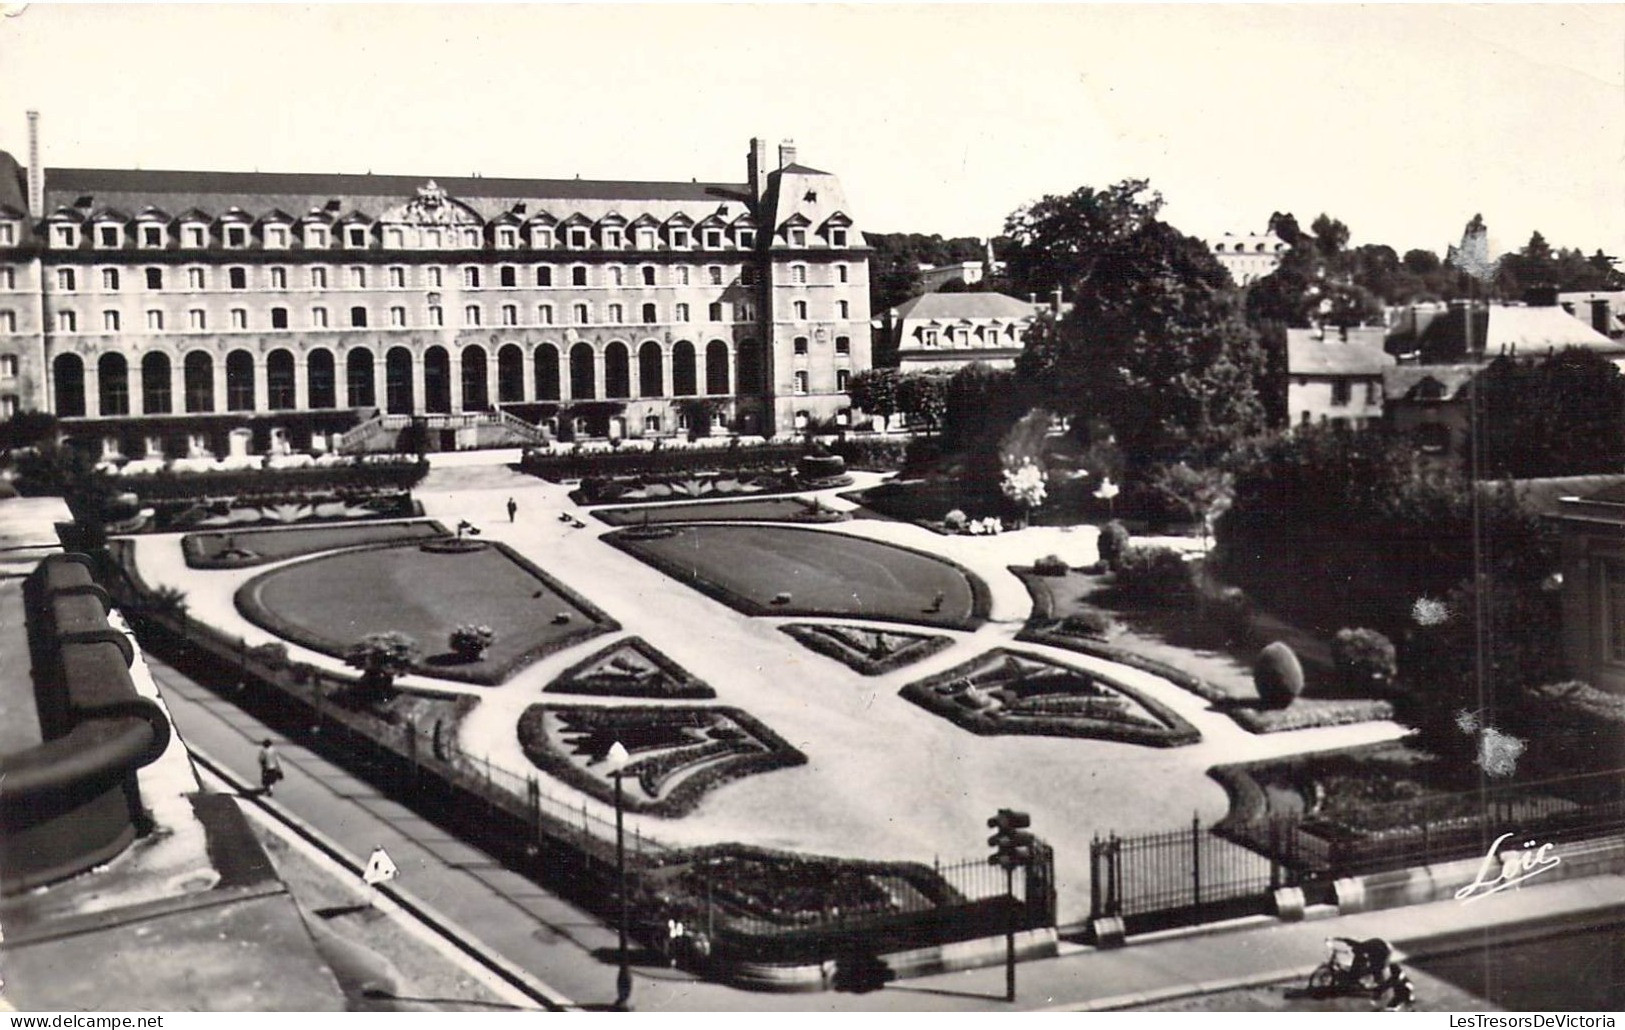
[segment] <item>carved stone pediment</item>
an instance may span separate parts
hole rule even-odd
[[[484,222],[471,208],[447,195],[432,179],[423,186],[418,188],[416,197],[383,213],[378,219],[379,223],[417,226],[481,226]]]

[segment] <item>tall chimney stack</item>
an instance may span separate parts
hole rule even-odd
[[[747,160],[749,186],[754,203],[761,201],[765,187],[765,179],[767,174],[768,146],[766,140],[752,137]]]
[[[44,193],[44,170],[41,164],[39,144],[39,115],[37,111],[29,110],[27,114],[28,128],[28,147],[27,200],[30,217],[37,219],[43,217]]]
[[[795,145],[793,140],[783,140],[779,146],[779,168],[782,169],[796,162],[797,153]]]

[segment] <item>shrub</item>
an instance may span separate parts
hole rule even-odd
[[[1070,569],[1068,563],[1059,556],[1054,554],[1050,554],[1036,560],[1033,565],[1033,571],[1037,574],[1043,576],[1065,576]]]
[[[1153,603],[1177,603],[1189,598],[1192,591],[1192,574],[1181,553],[1171,548],[1162,546],[1129,546],[1122,551],[1115,567],[1115,585],[1126,598]]]
[[[1224,640],[1231,643],[1245,643],[1250,636],[1253,610],[1251,600],[1242,589],[1232,586],[1222,586],[1216,592],[1203,594],[1201,615],[1204,624]]]
[[[1130,534],[1121,521],[1114,519],[1101,528],[1097,545],[1101,562],[1108,568],[1114,568],[1129,545]]]
[[[1116,621],[1106,612],[1092,608],[1084,608],[1065,617],[1059,624],[1059,629],[1068,635],[1094,638],[1104,640],[1109,638],[1116,628]]]
[[[968,517],[964,511],[959,509],[953,509],[944,516],[943,522],[944,528],[951,532],[964,532],[968,524]]]
[[[466,661],[477,661],[494,642],[495,634],[489,625],[463,624],[454,628],[449,635],[449,643],[451,651],[460,658]]]
[[[1287,644],[1276,640],[1261,651],[1255,664],[1254,673],[1255,686],[1262,701],[1268,706],[1281,708],[1287,707],[1301,694],[1304,684],[1304,673],[1296,655]]]
[[[362,685],[376,689],[388,688],[395,676],[408,672],[422,656],[417,643],[411,636],[395,631],[386,631],[367,635],[350,647],[345,657],[346,663],[363,671]]]
[[[270,668],[275,669],[285,668],[289,663],[287,646],[280,642],[270,642],[247,649],[249,656]]]
[[[1508,714],[1509,730],[1531,742],[1531,757],[1543,773],[1580,773],[1613,768],[1625,750],[1625,696],[1602,691],[1583,682],[1569,681],[1522,690],[1518,703]]]
[[[1393,681],[1397,668],[1395,647],[1386,636],[1374,630],[1362,628],[1342,628],[1336,635],[1332,644],[1332,658],[1337,675],[1345,688],[1356,691],[1385,690]]]

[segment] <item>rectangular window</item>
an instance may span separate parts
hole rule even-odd
[[[709,321],[716,322],[722,322],[724,319],[723,303],[719,302],[713,302],[709,305],[708,312]]]
[[[287,249],[289,240],[287,226],[280,225],[265,226],[263,235],[265,249]]]
[[[428,321],[429,325],[438,327],[444,325],[444,314],[442,306],[432,305],[427,309]]]
[[[188,288],[193,291],[206,289],[205,271],[201,268],[187,268]]]
[[[16,230],[15,223],[9,222],[0,222],[0,246],[14,246],[16,238]]]
[[[677,323],[685,323],[689,321],[690,316],[689,311],[690,311],[689,304],[680,302],[675,305],[674,312],[674,318]]]
[[[327,269],[322,267],[316,267],[309,270],[310,287],[314,289],[327,289],[328,285]]]
[[[689,233],[686,229],[673,229],[671,233],[671,246],[675,249],[688,249],[690,244]]]
[[[326,248],[329,243],[328,231],[325,226],[315,225],[310,225],[305,228],[305,244],[307,248]]]
[[[808,393],[808,374],[806,370],[798,370],[794,372],[794,393],[798,395],[804,395]]]
[[[835,340],[835,351],[837,355],[846,355],[850,354],[850,338],[846,336],[837,336]]]
[[[206,244],[206,230],[204,226],[191,225],[183,227],[183,238],[187,247],[192,248],[203,248]]]
[[[120,312],[116,310],[107,310],[103,311],[104,332],[118,332],[120,329]]]
[[[405,248],[405,234],[403,229],[398,227],[385,228],[385,246],[392,250],[400,250]]]
[[[364,267],[353,266],[348,269],[349,285],[351,289],[364,289],[366,286],[366,276]]]
[[[0,398],[0,417],[9,419],[15,417],[18,413],[20,409],[19,400],[15,395],[6,395]]]
[[[847,283],[849,280],[849,275],[848,266],[839,263],[836,267],[837,281],[840,283]]]
[[[714,229],[705,230],[704,245],[707,249],[720,249],[722,246],[722,231]]]
[[[162,331],[164,327],[164,312],[160,310],[148,310],[146,313],[146,323],[148,331]]]
[[[496,232],[496,243],[499,248],[508,249],[514,249],[517,245],[517,230],[511,227],[499,227]]]
[[[283,290],[287,289],[287,269],[282,267],[271,267],[268,271],[270,289]]]
[[[272,329],[288,329],[288,310],[283,307],[273,307],[270,311],[270,321]]]
[[[71,268],[62,268],[57,270],[56,277],[58,291],[71,292],[76,289],[76,271]]]
[[[803,265],[793,265],[791,271],[791,281],[795,284],[805,284],[807,281],[807,268]]]
[[[836,387],[838,391],[843,392],[847,391],[850,379],[850,370],[842,368],[836,370]]]
[[[467,288],[478,288],[480,285],[480,270],[476,267],[465,267],[463,271],[463,285]]]
[[[398,306],[394,306],[389,309],[390,326],[395,327],[404,327],[406,323],[406,311],[404,307]]]
[[[843,228],[832,228],[830,231],[830,240],[831,246],[838,247],[845,247],[847,244],[847,231]]]
[[[109,292],[117,292],[120,287],[120,281],[119,270],[109,268],[102,270],[102,290]]]
[[[809,342],[807,337],[795,337],[793,347],[794,354],[799,356],[808,354]]]
[[[246,227],[238,225],[226,226],[225,233],[225,243],[228,248],[243,248],[247,246],[248,238],[248,231]]]
[[[16,378],[19,370],[19,358],[15,355],[8,354],[4,355],[0,355],[0,377],[9,378]]]
[[[367,231],[365,227],[353,226],[348,229],[348,245],[353,248],[363,248],[367,246]]]
[[[405,288],[405,268],[397,266],[398,267],[392,267],[388,270],[389,284],[390,288]]]
[[[15,289],[16,282],[15,271],[11,266],[0,266],[0,289],[9,290]]]
[[[351,327],[366,327],[368,324],[368,312],[366,307],[362,306],[353,306],[350,310],[350,323]]]
[[[502,266],[499,270],[499,284],[503,287],[515,287],[517,284],[517,272],[515,267],[511,266]]]
[[[576,266],[571,269],[572,285],[577,286],[583,286],[587,285],[587,269],[583,266]]]
[[[539,249],[551,249],[553,245],[553,231],[549,228],[537,227],[532,229],[532,247]]]
[[[736,305],[736,321],[745,322],[753,321],[755,316],[753,305],[747,302],[742,302]]]
[[[143,225],[141,229],[142,246],[146,248],[161,248],[164,243],[164,227],[156,225]]]
[[[603,246],[607,249],[622,249],[622,235],[619,229],[605,229],[603,233]]]
[[[1366,383],[1366,406],[1373,406],[1378,405],[1381,401],[1381,383],[1376,381]]]
[[[723,285],[723,269],[719,266],[708,266],[707,271],[707,277],[710,285]]]
[[[806,246],[806,234],[805,229],[797,229],[790,230],[789,237],[789,241],[792,246],[798,247],[802,247]]]
[[[686,266],[679,266],[674,269],[675,281],[677,285],[685,286],[690,285],[690,269]]]
[[[538,266],[535,270],[535,277],[536,285],[540,287],[552,287],[552,269],[547,266]]]
[[[850,318],[850,313],[849,302],[845,300],[841,300],[837,302],[837,310],[838,318],[843,320]]]
[[[793,303],[794,318],[799,321],[805,321],[807,318],[808,306],[806,301],[798,300]]]
[[[623,321],[623,308],[621,304],[617,303],[610,303],[607,310],[608,314],[607,321],[611,324],[621,324]]]
[[[589,309],[587,304],[576,304],[573,308],[574,321],[578,324],[589,324]]]
[[[234,308],[230,310],[231,329],[242,330],[247,329],[247,313],[246,309],[238,308]]]
[[[553,324],[553,306],[550,304],[542,304],[538,306],[538,323],[542,325],[549,325]]]
[[[569,246],[573,249],[583,249],[587,247],[588,243],[588,234],[586,229],[582,228],[574,228],[569,231]]]
[[[502,305],[501,314],[502,324],[506,326],[513,326],[517,324],[517,306],[512,304]]]
[[[755,231],[748,229],[741,229],[738,235],[739,246],[743,248],[749,248],[754,246],[755,242]]]
[[[200,309],[190,309],[188,312],[188,327],[192,330],[202,330],[206,329],[206,314],[204,310]]]
[[[465,307],[465,311],[464,324],[468,326],[479,326],[481,323],[481,313],[480,308],[476,305],[470,305]]]
[[[10,310],[0,310],[0,332],[7,333],[15,333],[17,324],[15,312]],[[15,358],[9,359],[15,361]]]
[[[246,269],[241,267],[228,268],[228,278],[229,288],[235,290],[242,290],[247,288],[247,280]]]
[[[428,285],[432,288],[442,288],[442,269],[439,267],[432,266],[425,269]]]
[[[1338,406],[1343,406],[1349,404],[1351,397],[1351,385],[1347,379],[1337,379],[1332,384],[1332,395],[1331,404]]]
[[[326,308],[317,306],[311,309],[311,324],[313,328],[327,328],[329,324],[328,317],[328,312]]]
[[[608,274],[611,285],[618,287],[624,285],[624,274],[623,269],[617,266],[612,266],[608,268]]]

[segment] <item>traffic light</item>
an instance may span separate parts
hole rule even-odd
[[[987,825],[996,831],[988,840],[989,846],[995,848],[995,854],[989,857],[989,863],[1010,870],[1027,866],[1032,859],[1035,840],[1033,834],[1026,831],[1031,824],[1030,814],[1002,808],[997,815],[988,820]]]

